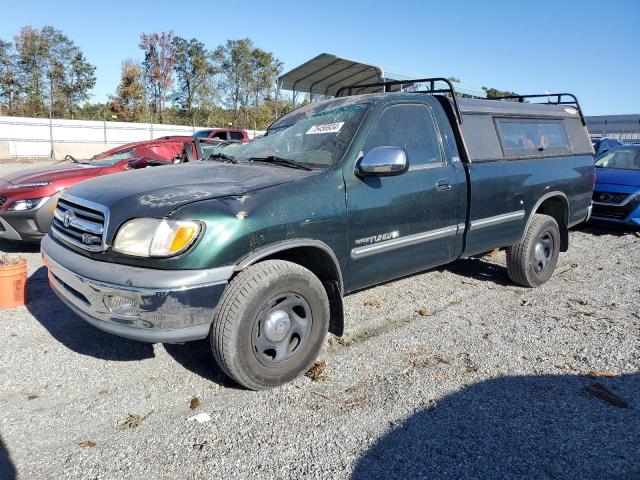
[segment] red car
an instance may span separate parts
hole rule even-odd
[[[245,142],[250,141],[250,139],[247,131],[239,129],[223,129],[216,128],[212,129],[205,129],[197,131],[193,134],[194,137],[203,139],[206,138],[214,140],[229,141],[236,141]]]
[[[169,136],[153,140],[127,144],[104,152],[87,161],[79,161],[69,155],[61,162],[43,167],[10,173],[0,178],[0,238],[17,241],[38,242],[49,230],[57,199],[62,191],[80,182],[99,176],[150,166],[163,165],[195,159],[197,155],[193,137],[187,136]]]

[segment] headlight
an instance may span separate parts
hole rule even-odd
[[[43,198],[31,199],[19,200],[15,201],[8,209],[8,211],[23,211],[30,210],[38,208],[47,201],[49,197],[45,197]]]
[[[117,232],[113,245],[114,251],[128,255],[144,257],[167,257],[176,255],[185,250],[196,240],[201,230],[201,223],[190,221],[177,221],[162,219],[140,218],[127,221]]]
[[[45,181],[43,182],[35,182],[31,183],[15,184],[11,185],[7,188],[12,189],[30,188],[37,187],[41,187],[49,185],[52,182]]]

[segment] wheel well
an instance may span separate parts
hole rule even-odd
[[[567,202],[562,196],[554,196],[544,200],[538,207],[535,213],[538,213],[548,215],[554,218],[558,224],[560,232],[561,242],[561,246],[560,251],[564,252],[568,250],[569,239],[568,236],[568,214],[569,214]]]
[[[344,330],[344,316],[341,291],[342,281],[339,266],[337,266],[329,253],[320,248],[308,246],[302,247],[296,247],[276,252],[270,255],[260,259],[260,261],[277,259],[287,261],[298,264],[306,268],[316,275],[321,281],[326,290],[330,305],[330,312],[331,316],[330,321],[329,332],[340,337]]]

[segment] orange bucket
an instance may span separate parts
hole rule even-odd
[[[26,298],[27,268],[27,261],[23,257],[18,263],[5,265],[0,264],[0,309],[5,308],[11,308],[21,306],[25,304]]]

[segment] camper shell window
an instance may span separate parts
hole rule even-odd
[[[593,150],[584,126],[576,110],[565,105],[521,103],[517,102],[468,99],[460,99],[459,103],[463,121],[460,126],[470,162],[481,162],[504,161],[531,158],[531,159],[574,155],[593,155]]]
[[[571,153],[571,149],[565,128],[563,120],[520,119],[514,118],[495,118],[494,120],[505,158],[513,158],[539,156],[559,155]]]

